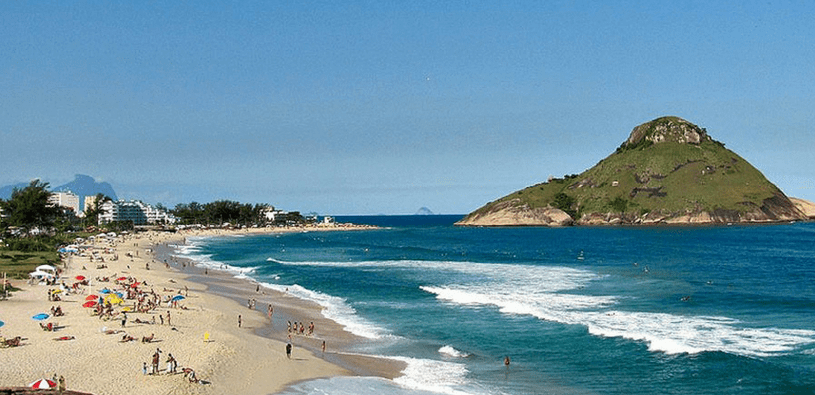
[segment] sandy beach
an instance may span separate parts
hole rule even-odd
[[[58,285],[30,285],[21,280],[11,280],[21,290],[0,303],[0,318],[5,324],[0,330],[0,336],[8,339],[21,336],[21,346],[0,349],[4,363],[0,369],[0,387],[22,387],[40,378],[64,377],[67,389],[95,394],[266,394],[278,392],[290,384],[305,380],[342,375],[373,375],[388,378],[397,377],[404,366],[399,362],[342,354],[343,349],[359,340],[320,314],[320,306],[284,294],[260,287],[248,280],[237,279],[224,272],[203,269],[169,256],[170,246],[184,243],[186,237],[288,231],[283,229],[247,230],[202,230],[173,233],[147,232],[117,237],[111,241],[98,239],[85,254],[66,257],[59,283],[65,283],[72,292],[59,292],[60,301],[50,301],[48,289],[57,289]],[[88,299],[97,300],[104,288],[112,291],[137,290],[142,293],[144,312],[137,312],[139,296],[112,305],[113,317],[94,315],[95,308],[82,307]],[[286,354],[288,338],[286,321],[315,323],[314,335],[292,335],[293,348],[290,359]],[[64,314],[39,321],[31,317],[41,313],[51,314],[51,307],[60,307]],[[152,362],[158,352],[159,374],[152,374]],[[73,286],[78,276],[84,276],[89,285]],[[152,300],[162,300],[156,308],[144,307]],[[171,353],[177,364],[174,372],[168,362]],[[270,304],[275,308],[271,320],[267,312]],[[178,299],[176,306],[166,301],[174,297]],[[42,330],[49,322],[55,331]],[[347,228],[337,227],[317,230],[341,230]],[[122,325],[123,310],[129,310]],[[252,309],[247,302],[256,300]],[[190,371],[194,371],[195,380],[191,380]],[[322,352],[322,341],[328,345]]]

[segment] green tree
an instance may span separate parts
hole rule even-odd
[[[40,180],[34,180],[24,189],[14,188],[11,198],[7,201],[2,202],[4,215],[7,215],[6,221],[9,226],[14,226],[22,228],[26,234],[31,230],[37,228],[50,228],[53,224],[59,213],[59,209],[53,205],[48,203],[48,199],[51,194],[48,190],[49,184],[41,182]]]

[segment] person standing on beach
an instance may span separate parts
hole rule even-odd
[[[171,326],[171,319],[170,312],[168,309],[167,314],[167,325],[170,326]]]
[[[242,318],[240,314],[238,316],[238,327],[240,328],[242,324]]]
[[[286,350],[286,354],[289,359],[291,358],[292,349],[292,345],[291,343],[287,343],[285,348]]]
[[[152,359],[152,374],[158,374],[158,370],[160,355],[160,350],[157,348],[156,352],[153,354]]]

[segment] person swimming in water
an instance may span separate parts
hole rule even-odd
[[[510,364],[510,360],[509,356],[506,356],[504,360],[504,364],[505,366],[509,366]]]

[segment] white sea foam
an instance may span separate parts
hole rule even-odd
[[[413,390],[427,391],[445,394],[452,394],[456,395],[470,393],[456,388],[467,384],[468,380],[466,379],[467,371],[465,364],[425,359],[420,359],[404,357],[385,357],[404,362],[408,365],[402,372],[403,376],[394,379],[394,382],[405,388]]]
[[[469,356],[470,354],[460,351],[449,345],[445,345],[438,350],[439,353],[450,357],[457,358],[465,358]]]
[[[441,286],[421,286],[422,290],[435,295],[440,300],[455,304],[468,306],[489,305],[498,307],[501,312],[508,314],[530,315],[540,319],[569,324],[586,326],[592,335],[607,337],[619,337],[647,343],[650,351],[672,354],[716,351],[752,357],[760,357],[792,352],[805,345],[815,343],[815,331],[771,328],[751,328],[743,323],[726,317],[684,316],[660,313],[616,311],[607,310],[618,303],[617,297],[581,295],[570,293],[601,277],[577,269],[514,265],[489,265],[497,267],[481,272],[487,276],[478,283],[452,284]]]

